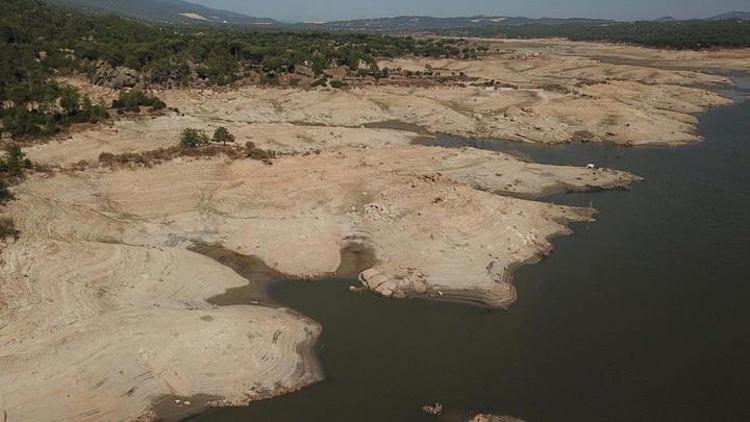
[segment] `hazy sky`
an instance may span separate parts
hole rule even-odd
[[[626,20],[655,18],[668,15],[680,18],[705,17],[733,10],[750,11],[750,0],[187,0],[212,7],[242,12],[252,16],[273,18],[287,21],[348,19],[405,15],[425,15],[447,17],[451,16],[498,15],[538,17],[578,17],[609,18]]]

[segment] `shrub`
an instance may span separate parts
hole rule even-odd
[[[112,165],[114,164],[116,160],[116,156],[114,154],[107,152],[102,152],[98,157],[98,161],[106,165]]]
[[[327,78],[324,76],[312,82],[311,86],[313,87],[326,86],[327,84]]]
[[[12,194],[11,193],[8,188],[7,184],[1,178],[0,181],[0,203],[4,203],[13,198]]]
[[[73,88],[68,88],[64,90],[62,95],[60,99],[60,106],[63,110],[65,114],[69,116],[77,114],[80,108],[80,96]]]
[[[166,104],[161,100],[154,96],[150,96],[141,91],[135,90],[127,92],[120,92],[118,99],[114,100],[112,104],[113,108],[127,112],[139,112],[141,107],[150,107],[154,110],[161,110],[166,108]]]
[[[185,128],[181,134],[180,145],[189,148],[195,148],[209,143],[209,139],[207,135],[204,131],[190,128]]]
[[[0,172],[7,173],[8,176],[13,177],[19,177],[23,175],[23,171],[32,167],[31,161],[26,158],[25,154],[17,144],[11,143],[6,148],[6,155],[4,160],[0,161]]]
[[[279,85],[279,79],[277,75],[273,72],[268,72],[270,73],[263,73],[261,77],[261,83],[267,85],[275,86]]]
[[[155,110],[162,110],[166,108],[166,103],[161,100],[157,99],[153,102],[152,107],[152,109]]]
[[[335,89],[342,89],[347,87],[347,84],[344,82],[340,80],[331,80],[330,82],[330,86]]]
[[[11,218],[7,217],[0,217],[0,238],[6,238],[11,236],[17,239],[20,233],[16,228],[14,222]]]
[[[109,114],[103,106],[99,104],[94,105],[90,99],[87,95],[83,100],[83,103],[81,112],[90,123],[97,123],[105,119],[109,118]]]

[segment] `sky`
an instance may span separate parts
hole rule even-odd
[[[487,15],[538,17],[574,17],[603,18],[623,20],[650,19],[666,16],[681,18],[707,17],[734,10],[750,11],[750,0],[186,0],[211,7],[235,11],[258,17],[267,17],[284,21],[339,20],[407,15],[425,15],[441,17],[469,16],[482,14]]]

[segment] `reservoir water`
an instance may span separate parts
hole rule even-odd
[[[246,408],[216,409],[190,419],[196,421],[455,421],[477,410],[516,416],[529,421],[750,421],[750,102],[741,102],[750,91],[750,79],[737,77],[739,88],[730,92],[739,104],[709,111],[699,117],[704,143],[677,148],[628,148],[587,144],[544,146],[444,138],[432,142],[444,146],[464,145],[517,152],[537,162],[580,165],[591,163],[628,171],[647,178],[627,191],[566,194],[544,199],[561,204],[594,207],[600,211],[597,222],[573,225],[574,234],[554,240],[555,250],[545,261],[519,269],[515,277],[520,300],[506,312],[456,304],[434,303],[421,300],[396,300],[349,292],[352,279],[331,279],[308,283],[287,281],[276,284],[271,294],[276,300],[320,322],[325,329],[318,349],[327,379],[293,394],[253,404]],[[421,405],[442,402],[447,412],[439,418],[421,413]]]

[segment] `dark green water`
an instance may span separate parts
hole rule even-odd
[[[689,147],[632,149],[582,144],[555,147],[482,142],[475,146],[518,151],[539,162],[583,165],[590,162],[635,173],[648,179],[626,192],[568,194],[547,199],[560,204],[592,206],[600,210],[599,222],[574,225],[575,235],[555,240],[555,251],[546,261],[520,269],[515,276],[520,300],[508,311],[492,311],[464,305],[392,300],[348,292],[349,280],[329,280],[312,283],[279,283],[272,295],[279,301],[319,321],[325,327],[319,351],[328,379],[297,393],[244,408],[214,410],[192,419],[196,421],[413,421],[455,420],[475,409],[513,415],[532,421],[750,421],[750,102],[702,114],[700,128],[707,142]],[[438,401],[452,414],[437,419],[420,413],[421,404]],[[475,141],[442,139],[445,146]],[[740,79],[746,94],[749,80]]]

